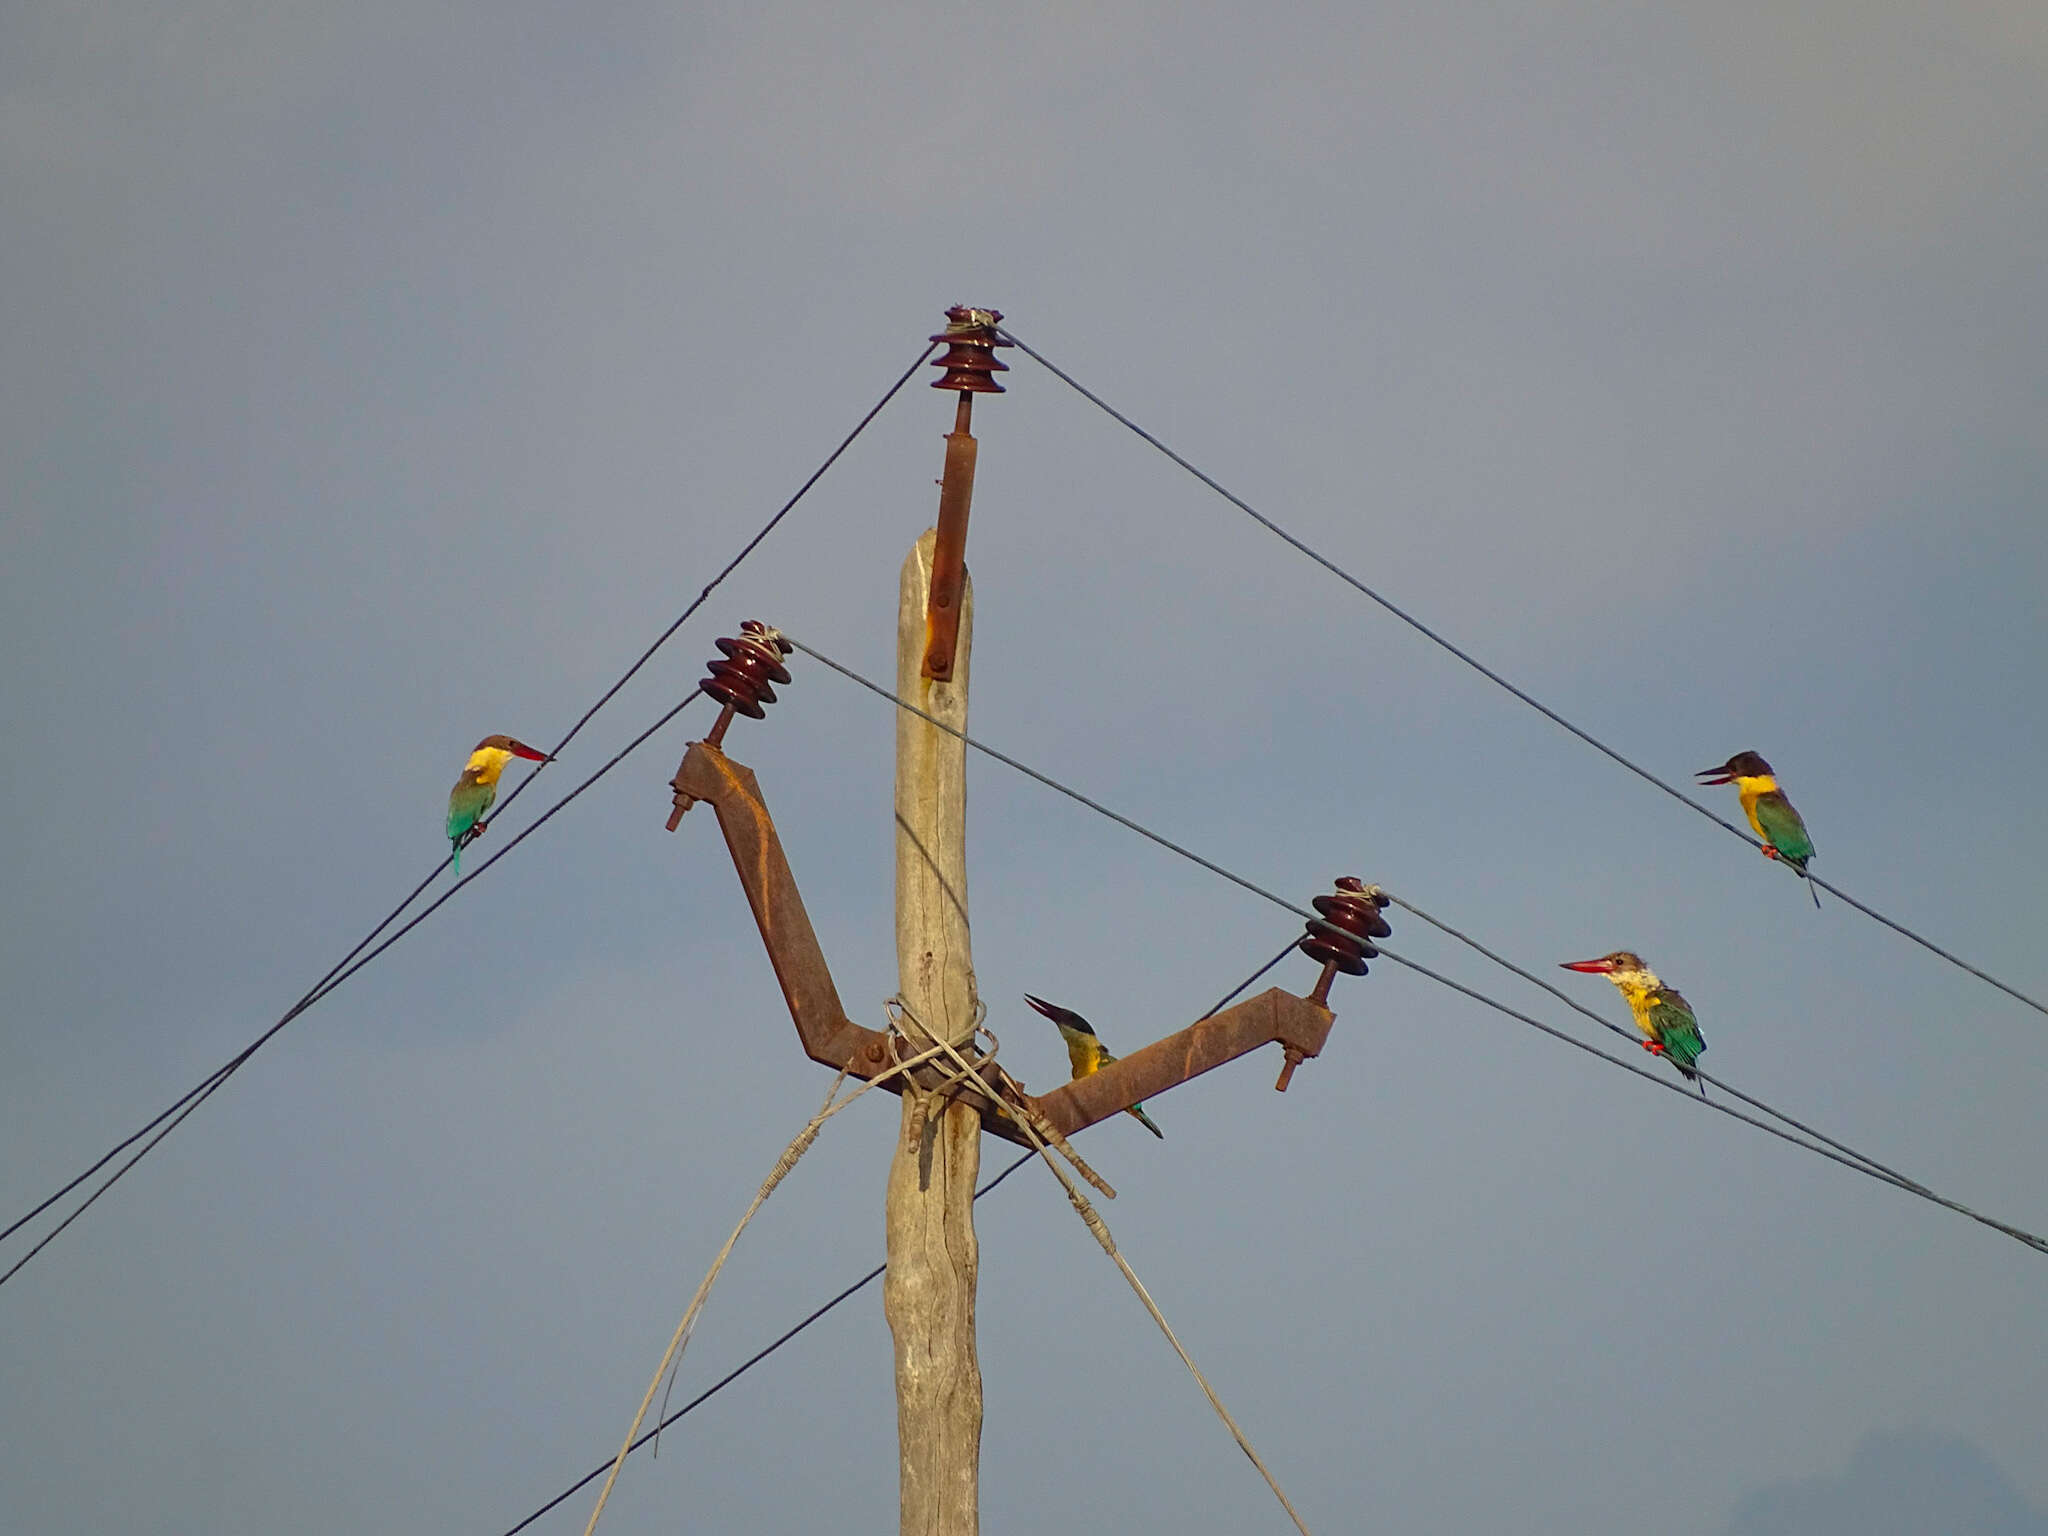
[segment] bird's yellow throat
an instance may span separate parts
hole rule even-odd
[[[513,754],[505,750],[494,747],[480,747],[472,754],[465,767],[464,775],[476,783],[487,785],[496,783],[506,765],[512,760]]]

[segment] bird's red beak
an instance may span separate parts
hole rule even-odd
[[[509,741],[509,749],[516,757],[526,760],[540,762],[553,761],[551,756],[514,739]]]
[[[1572,962],[1562,963],[1561,968],[1584,973],[1605,975],[1613,973],[1615,966],[1611,960],[1603,958]]]
[[[1732,782],[1735,776],[1725,764],[1708,769],[1698,771],[1695,776],[1705,785],[1724,785]]]

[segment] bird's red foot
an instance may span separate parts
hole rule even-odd
[[[1645,1051],[1655,1055],[1661,1056],[1665,1054],[1665,1047],[1660,1043],[1652,1041],[1644,1041],[1641,1046]]]
[[[1766,845],[1760,850],[1765,858],[1775,860],[1779,858],[1777,850],[1773,847]]]

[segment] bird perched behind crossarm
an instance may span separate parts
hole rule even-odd
[[[1030,1006],[1054,1022],[1068,1049],[1073,1080],[1084,1079],[1117,1059],[1102,1043],[1087,1020],[1074,1011],[1027,994],[1024,998]],[[1131,1105],[1126,1110],[1157,1137],[1163,1138],[1163,1133],[1139,1105]]]

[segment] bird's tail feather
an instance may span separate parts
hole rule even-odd
[[[1164,1140],[1164,1134],[1143,1110],[1142,1106],[1132,1106],[1128,1111],[1158,1138]]]

